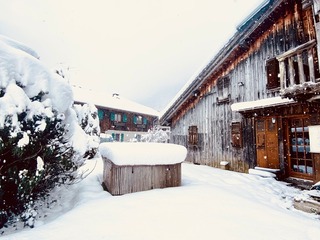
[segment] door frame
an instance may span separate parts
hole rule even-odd
[[[313,154],[311,153],[312,164],[313,172],[312,174],[302,173],[297,172],[292,170],[291,165],[291,156],[290,149],[292,146],[290,140],[290,130],[291,126],[290,121],[293,119],[307,119],[311,120],[309,115],[296,115],[292,116],[286,116],[283,120],[283,128],[285,144],[284,145],[284,151],[286,159],[285,164],[286,177],[291,177],[303,179],[308,180],[314,180],[315,178],[315,160]]]

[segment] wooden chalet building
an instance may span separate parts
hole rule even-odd
[[[130,141],[134,138],[139,141],[141,136],[154,126],[154,124],[158,122],[159,112],[153,109],[121,97],[117,94],[100,93],[77,87],[73,88],[75,102],[76,104],[93,103],[98,110],[98,114],[100,125],[100,129],[101,133],[110,134],[115,141],[125,142]]]
[[[251,168],[277,172],[279,177],[286,178],[290,177],[314,181],[320,181],[320,151],[316,148],[320,147],[320,99],[319,95],[320,89],[319,55],[320,51],[320,0],[270,0],[264,2],[246,19],[239,26],[236,33],[229,41],[173,102],[165,111],[160,120],[160,124],[171,126],[171,142],[183,145],[188,147],[188,160],[197,164],[209,165],[215,167],[227,166],[231,171],[247,172]]]

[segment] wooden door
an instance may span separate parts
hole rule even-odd
[[[280,165],[279,156],[278,133],[278,123],[277,118],[273,117],[274,118],[265,118],[257,119],[256,124],[256,144],[257,162],[257,166],[260,167],[266,168],[279,169]]]

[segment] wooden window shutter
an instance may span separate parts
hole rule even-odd
[[[144,117],[143,120],[143,124],[146,125],[147,125],[147,118]]]
[[[123,114],[123,122],[126,123],[127,121],[127,115],[125,114]]]
[[[234,122],[233,124],[232,122],[231,128],[232,140],[231,142],[233,147],[238,148],[242,148],[242,127],[240,122]]]
[[[100,109],[98,109],[98,114],[99,120],[103,120],[104,116],[104,111]]]
[[[272,58],[266,62],[267,83],[267,89],[272,89],[279,88],[280,86],[279,68],[279,62],[276,58]]]
[[[110,115],[110,119],[111,121],[115,121],[115,113],[111,112]]]

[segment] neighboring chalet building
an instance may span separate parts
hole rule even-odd
[[[203,164],[218,167],[225,164],[233,171],[246,172],[252,168],[278,172],[279,177],[286,178],[290,177],[314,181],[320,181],[320,132],[320,80],[319,65],[320,33],[320,0],[270,0],[264,2],[237,28],[237,32],[209,63],[173,101],[160,118],[160,124],[171,126],[171,142],[188,147],[188,160],[198,164]]]
[[[154,126],[154,124],[158,122],[159,112],[153,109],[121,97],[119,94],[113,94],[101,93],[77,87],[73,88],[75,103],[78,104],[91,103],[95,105],[98,110],[98,115],[100,123],[100,129],[101,133],[111,134],[114,140],[122,142],[130,141],[134,138],[139,141],[141,136]]]

